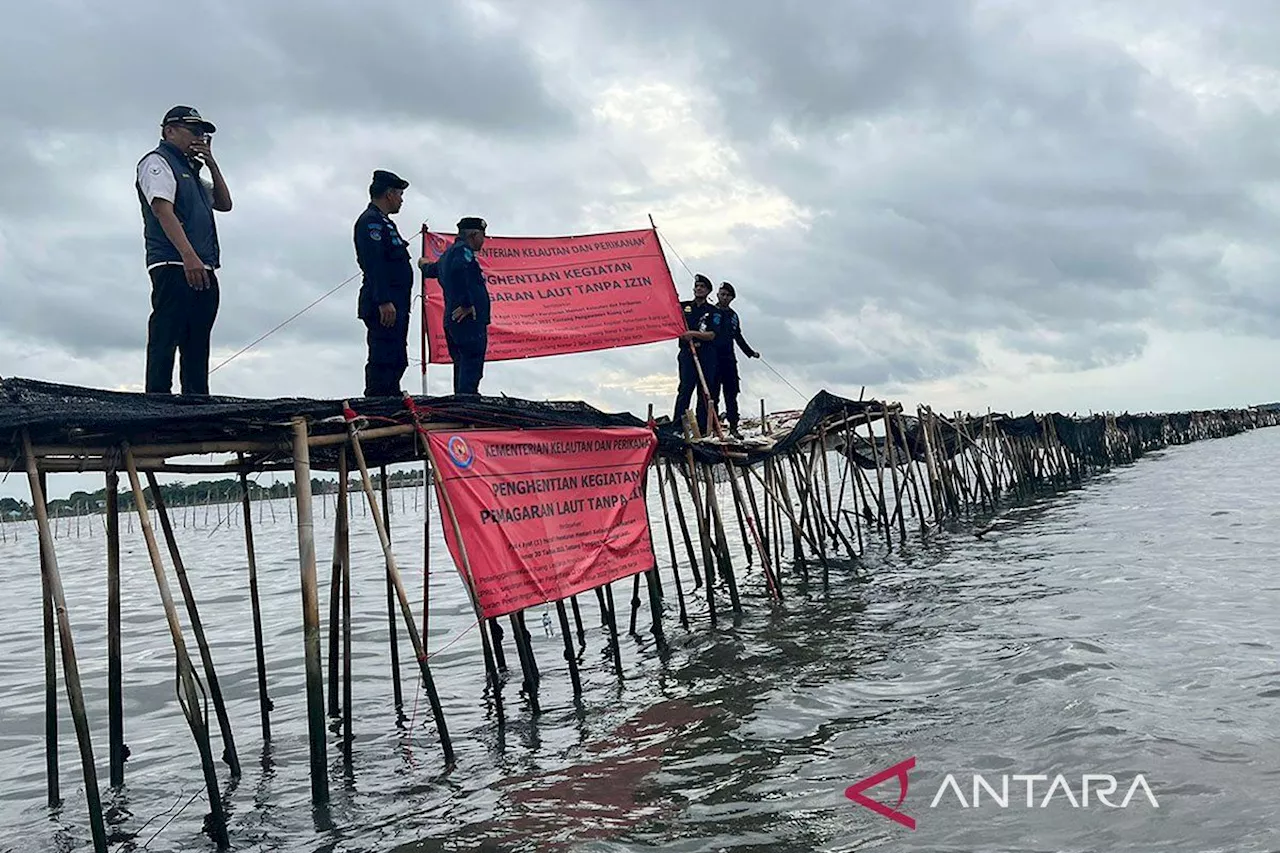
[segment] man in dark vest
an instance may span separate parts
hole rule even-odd
[[[183,395],[207,395],[211,333],[219,306],[218,270],[221,256],[213,212],[231,211],[232,202],[228,187],[210,148],[210,136],[216,128],[190,106],[175,106],[163,118],[161,143],[138,162],[135,185],[142,211],[147,268],[152,282],[146,363],[146,392],[171,394],[175,351],[180,353],[180,382]],[[201,179],[200,170],[208,166],[210,179]]]
[[[368,397],[383,396],[401,397],[400,381],[408,365],[408,330],[414,275],[408,246],[390,217],[401,209],[408,182],[388,170],[375,170],[369,187],[370,203],[354,224],[354,239],[357,262],[364,275],[358,298],[358,315],[366,326],[367,354],[364,395]]]
[[[722,391],[724,396],[726,416],[730,433],[734,438],[741,439],[738,429],[739,419],[738,398],[740,391],[740,382],[735,347],[736,343],[748,358],[758,358],[760,354],[748,345],[743,336],[739,316],[730,306],[736,295],[734,286],[726,281],[721,283],[717,296],[717,308],[722,315],[721,330],[713,342],[717,353],[716,380],[711,389],[712,400],[718,412]]]
[[[435,268],[444,296],[444,331],[448,350],[454,365],[453,372],[455,394],[478,394],[487,352],[487,330],[490,323],[490,299],[484,274],[476,255],[483,247],[487,223],[479,217],[464,217],[457,223],[457,238],[440,258]]]

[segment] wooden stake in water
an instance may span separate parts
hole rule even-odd
[[[88,720],[65,597],[57,562],[46,506],[46,494],[38,471],[36,458],[28,434],[23,430],[23,445],[44,571],[59,629],[59,636],[67,694],[80,752],[95,853],[106,853],[108,847],[92,749]]]
[[[186,648],[177,610],[170,591],[160,552],[151,523],[150,512],[140,481],[132,451],[126,445],[124,457],[141,529],[143,533],[175,651],[178,679],[178,699],[199,751],[210,809],[210,828],[218,846],[226,848],[229,843],[207,721],[203,714],[202,691],[198,688],[194,668]]]
[[[292,419],[294,476],[297,507],[297,532],[304,631],[304,651],[310,758],[311,797],[314,805],[326,805],[329,799],[327,769],[327,737],[325,719],[316,554],[312,512],[310,464],[307,421],[300,416]]]
[[[244,525],[254,638],[260,715],[264,744],[269,743],[271,739],[270,726],[270,714],[272,703],[268,694],[262,622],[253,533],[249,484],[244,469],[239,472]],[[239,458],[243,464],[243,455]]]
[[[61,803],[58,753],[57,670],[57,627],[49,561],[41,539],[39,546],[39,559],[41,571],[45,676],[46,769],[48,793],[47,802],[50,808],[57,808]],[[41,495],[47,494],[47,481],[42,471],[38,476],[38,483]]]
[[[396,624],[396,611],[395,592],[389,571],[385,580],[388,627],[388,635],[390,648],[394,703],[398,718],[402,722],[408,719],[403,712],[403,703]],[[383,527],[386,531],[388,542],[391,542],[390,505],[388,494],[387,472],[385,465],[380,468],[381,511]],[[371,504],[370,511],[374,510]]]
[[[224,745],[223,759],[228,765],[232,779],[240,778],[241,772],[233,735],[211,653],[203,628],[194,594],[174,534],[161,491],[154,474],[148,470],[146,475],[155,504],[156,511],[167,545],[197,644]]]
[[[124,766],[128,751],[124,742],[122,672],[121,603],[118,473],[113,470],[106,474],[106,519],[108,610],[108,709],[109,731],[110,781],[112,788],[120,788],[124,783]]]
[[[446,765],[451,768],[455,761],[454,752],[436,687],[413,615],[391,546],[391,540],[378,506],[359,437],[354,424],[348,422],[348,436],[361,476],[361,480],[370,514],[374,518],[388,573],[400,605],[401,612],[418,662],[423,685],[427,693],[437,728]]]

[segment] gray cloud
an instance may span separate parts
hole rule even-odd
[[[155,143],[157,118],[173,103],[194,103],[221,127],[214,143],[237,203],[222,219],[224,298],[214,341],[225,357],[352,274],[351,232],[373,167],[394,168],[412,181],[400,227],[408,235],[425,219],[445,230],[462,214],[483,214],[503,234],[554,234],[642,226],[651,211],[690,267],[736,283],[747,336],[777,370],[806,391],[945,380],[983,369],[986,343],[1069,370],[1105,368],[1140,359],[1156,329],[1280,335],[1280,303],[1273,288],[1280,153],[1274,95],[1280,76],[1270,47],[1280,33],[1280,13],[1267,3],[1194,4],[994,3],[808,5],[746,2],[383,3],[376,7],[195,2],[184,7],[192,38],[156,39],[139,21],[173,14],[160,3],[133,4],[129,17],[67,0],[28,6],[0,39],[6,109],[0,117],[0,336],[61,353],[48,380],[139,382],[148,300],[132,166]],[[353,282],[216,377],[215,385],[244,394],[348,393],[358,388],[364,353]],[[670,400],[626,388],[623,377],[675,377],[671,345],[489,368],[486,387],[532,398],[588,395],[611,406],[667,409]],[[747,363],[748,397],[783,387],[763,365]],[[664,87],[651,97],[605,110],[608,92],[627,94],[646,86]],[[691,274],[671,256],[682,296]]]

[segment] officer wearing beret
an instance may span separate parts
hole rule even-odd
[[[364,276],[358,297],[358,316],[366,326],[367,351],[364,396],[401,396],[400,381],[408,365],[407,339],[414,274],[408,246],[390,217],[400,211],[408,182],[388,170],[375,170],[369,187],[370,203],[354,224],[354,241],[357,261]]]
[[[736,290],[731,283],[723,281],[718,291],[716,307],[722,316],[721,329],[713,343],[717,352],[716,381],[711,387],[712,402],[718,409],[721,394],[724,393],[725,409],[730,433],[733,437],[741,439],[738,429],[739,419],[738,397],[740,392],[740,380],[735,347],[735,342],[749,358],[759,358],[760,354],[747,344],[741,330],[741,321],[736,311],[729,306],[736,297]]]
[[[219,307],[219,287],[216,271],[220,266],[220,250],[214,213],[232,210],[232,201],[227,185],[210,149],[210,137],[217,129],[190,106],[175,106],[163,116],[161,143],[137,163],[135,186],[143,216],[146,265],[151,281],[151,311],[147,335],[145,392],[171,394],[175,354],[180,354],[180,382],[183,395],[207,395],[211,333]],[[208,166],[210,179],[202,178],[199,171]]]
[[[444,332],[449,353],[453,363],[454,394],[478,394],[487,352],[487,331],[490,320],[490,299],[484,274],[476,255],[483,247],[487,223],[479,217],[464,217],[457,224],[458,236],[437,262],[436,271],[444,297]]]
[[[717,351],[713,343],[721,332],[722,314],[707,301],[712,288],[711,282],[705,275],[697,274],[694,281],[694,300],[680,302],[688,330],[680,335],[678,359],[679,388],[675,405],[674,420],[680,424],[693,394],[697,393],[696,419],[702,435],[707,435],[707,398],[699,384],[697,367],[694,362],[695,356],[701,368],[708,392],[715,387],[716,377]]]

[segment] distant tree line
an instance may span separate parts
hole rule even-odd
[[[207,503],[223,503],[241,500],[241,487],[238,479],[228,478],[214,481],[180,482],[160,485],[161,496],[167,506],[201,505]],[[106,509],[106,487],[93,492],[76,491],[67,497],[46,501],[50,515],[63,516],[98,513]],[[250,500],[288,498],[294,495],[292,482],[277,482],[266,487],[249,480]],[[32,519],[32,507],[28,501],[3,496],[0,500],[0,521]],[[422,485],[423,473],[419,471],[396,471],[387,477],[389,489]],[[332,494],[338,491],[338,479],[311,478],[312,494]],[[121,511],[134,510],[136,501],[123,476],[118,500]],[[362,489],[359,477],[348,480],[348,489],[356,493]],[[143,489],[148,505],[155,506],[150,486]],[[371,475],[375,488],[381,488],[381,475],[376,473]]]

